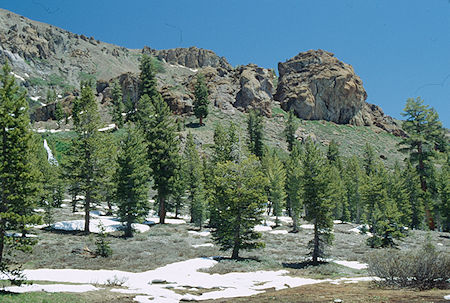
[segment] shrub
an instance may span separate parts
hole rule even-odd
[[[397,250],[383,250],[372,253],[369,257],[368,264],[368,273],[382,279],[376,283],[382,286],[407,287],[422,289],[430,289],[435,287],[448,288],[450,276],[450,256],[447,252],[437,251],[438,250],[429,242],[420,249],[413,251],[402,252]]]
[[[97,238],[95,243],[97,247],[96,252],[95,250],[96,255],[103,257],[107,257],[111,256],[113,252],[111,247],[110,246],[110,242],[106,239],[107,235],[105,231],[105,228],[101,222],[99,225],[99,233],[97,234]]]

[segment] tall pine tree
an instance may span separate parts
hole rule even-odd
[[[148,191],[149,193],[149,171],[146,154],[147,150],[142,133],[137,129],[133,127],[128,127],[125,137],[121,144],[121,149],[117,160],[118,164],[114,179],[116,183],[115,200],[118,207],[118,215],[121,221],[125,223],[125,236],[130,237],[133,235],[132,224],[145,217],[149,210]]]
[[[303,172],[302,167],[302,155],[301,150],[299,145],[294,145],[286,164],[286,197],[288,212],[293,221],[293,232],[298,232],[298,223],[303,209],[302,188],[302,176]]]
[[[112,112],[112,120],[115,124],[117,129],[118,128],[122,128],[124,124],[124,118],[122,114],[125,110],[125,107],[123,101],[123,97],[122,90],[118,81],[114,81],[112,87],[112,101],[113,105]]]
[[[288,115],[287,119],[285,123],[284,135],[285,135],[288,149],[291,153],[296,142],[296,138],[295,134],[298,128],[298,125],[295,120],[295,115],[293,110],[288,111]]]
[[[263,155],[264,147],[264,136],[263,138],[264,122],[263,117],[261,113],[255,110],[250,110],[247,120],[248,144],[248,148],[250,152],[256,156],[261,159]]]
[[[205,80],[203,75],[199,74],[197,77],[197,82],[195,88],[194,94],[195,98],[193,103],[195,116],[199,119],[199,125],[202,126],[203,124],[203,119],[207,117],[208,113],[208,106],[209,102],[208,97],[208,91],[207,87],[205,83]]]

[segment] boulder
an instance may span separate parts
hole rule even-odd
[[[282,108],[287,111],[293,109],[297,116],[303,119],[310,120],[324,120],[331,121],[342,124],[347,124],[363,107],[368,94],[365,91],[361,80],[355,73],[351,66],[336,59],[332,53],[321,50],[311,50],[300,54],[283,63],[278,63],[279,75],[279,81],[276,94],[274,98],[281,103]]]

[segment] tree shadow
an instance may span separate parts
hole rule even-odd
[[[325,264],[329,263],[325,261],[317,261],[319,262],[315,265],[313,264],[312,260],[306,260],[308,261],[298,262],[283,262],[282,265],[284,268],[299,269],[303,269],[311,266],[316,266],[324,264]]]
[[[244,261],[254,261],[259,263],[262,261],[256,257],[240,257],[236,259],[230,258],[232,257],[215,256],[216,257],[212,257],[212,259],[219,262],[224,261],[239,261],[237,262]]]
[[[188,122],[190,123],[186,124],[186,127],[191,128],[199,128],[205,124],[201,125],[199,124],[201,123],[195,122]]]

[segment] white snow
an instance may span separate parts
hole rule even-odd
[[[365,226],[366,230],[370,229],[368,225],[359,225],[357,226],[356,227],[349,230],[348,231],[348,232],[352,232],[360,234],[363,227]],[[366,232],[366,236],[367,234],[370,238],[372,235],[372,233],[368,232]]]
[[[447,295],[445,296],[444,297],[445,300],[450,300],[450,295]]]
[[[285,216],[279,216],[278,219],[281,222],[287,224],[291,224],[293,222],[291,217]],[[275,216],[271,216],[270,218],[273,222],[274,220],[275,222],[276,218]],[[274,222],[273,224],[275,224]]]
[[[109,125],[103,128],[98,129],[98,131],[102,132],[110,130],[115,128],[116,126],[114,123],[113,124],[109,124]]]
[[[336,224],[343,224],[344,222],[340,220],[333,220],[333,223]]]
[[[36,208],[38,209],[34,209],[34,212],[40,213],[44,213],[45,211],[45,210],[41,208]]]
[[[360,270],[361,269],[365,269],[367,268],[367,264],[358,262],[356,261],[352,261],[336,260],[332,260],[334,263],[345,266],[351,268]]]
[[[210,232],[208,231],[204,231],[200,232],[196,231],[188,231],[189,234],[195,235],[199,236],[206,237],[210,235]]]
[[[18,75],[13,72],[10,73],[13,75],[13,76],[21,81],[25,81],[25,79],[19,75]]]
[[[35,131],[39,133],[43,133],[48,132],[53,133],[62,132],[62,130],[60,129],[36,129]]]
[[[195,248],[204,247],[212,247],[215,245],[212,243],[207,243],[203,244],[193,245],[191,246]]]
[[[123,224],[115,218],[109,217],[104,217],[102,218],[91,218],[89,226],[90,232],[99,233],[100,231],[99,226],[101,222],[104,227],[106,233],[111,232],[123,230]],[[69,221],[63,221],[52,224],[52,228],[59,230],[72,231],[84,231],[84,220],[71,220]],[[146,232],[151,228],[147,225],[143,224],[133,223],[132,228],[138,232]]]
[[[58,98],[62,98],[62,95],[60,94],[57,95]]]
[[[12,286],[4,288],[7,291],[16,293],[35,292],[40,291],[53,293],[60,292],[64,292],[81,293],[91,291],[96,291],[102,288],[97,288],[91,285],[86,284],[82,285],[78,285],[56,284],[52,284],[44,285],[34,284],[32,285]]]
[[[55,159],[51,150],[49,147],[46,139],[44,139],[44,148],[46,149],[48,157],[48,162],[53,165],[58,165],[58,163],[56,159]]]
[[[272,227],[271,226],[261,225],[256,225],[254,228],[254,230],[258,232],[267,231],[271,231],[272,229]]]
[[[302,228],[305,229],[314,229],[314,225],[312,224],[303,224],[299,226]]]
[[[272,230],[274,231],[270,231],[269,233],[274,234],[288,234],[288,231],[286,230]]]
[[[40,96],[33,96],[29,98],[33,100],[33,101],[37,101],[42,97]]]

